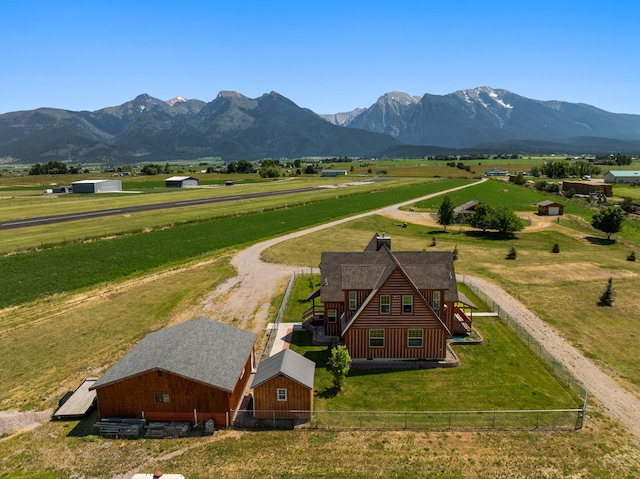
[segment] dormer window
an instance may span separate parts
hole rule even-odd
[[[434,310],[438,310],[440,309],[441,297],[441,292],[439,291],[433,291],[433,295],[432,306]]]
[[[349,294],[349,309],[352,310],[356,310],[357,308],[357,300],[356,291],[350,291]]]

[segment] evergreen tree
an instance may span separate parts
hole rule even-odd
[[[612,283],[613,279],[611,276],[608,280],[607,286],[605,290],[602,294],[597,305],[602,306],[607,306],[611,307],[613,304],[615,293],[613,289]]]

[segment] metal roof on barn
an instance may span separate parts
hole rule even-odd
[[[165,371],[227,391],[232,391],[252,351],[257,338],[256,334],[222,323],[201,317],[174,326],[151,333],[141,340],[134,348],[97,380],[91,389],[95,389],[155,370]]]
[[[262,384],[279,375],[283,375],[309,388],[313,388],[315,371],[315,363],[301,355],[289,349],[285,349],[278,353],[261,362],[258,367],[252,386],[254,388]]]

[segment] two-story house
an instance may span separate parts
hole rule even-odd
[[[363,252],[323,252],[321,256],[322,285],[320,295],[324,310],[324,335],[344,342],[353,360],[382,359],[390,360],[419,359],[445,359],[447,349],[447,339],[456,334],[465,334],[471,331],[471,322],[459,305],[459,301],[452,252],[391,252],[391,238],[383,234],[374,236]]]

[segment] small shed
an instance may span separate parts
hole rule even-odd
[[[537,203],[538,209],[538,214],[543,215],[556,216],[563,215],[563,205],[559,203],[549,200],[545,200]]]
[[[196,178],[188,176],[173,176],[165,180],[165,186],[168,188],[190,188],[199,186],[199,180]]]
[[[285,349],[261,362],[253,380],[254,418],[301,419],[310,419],[313,408],[315,366],[314,362],[289,349]]]
[[[471,200],[459,206],[454,208],[454,214],[456,214],[458,218],[466,217],[475,213],[475,209],[481,202],[478,200]]]
[[[72,183],[71,187],[72,193],[99,193],[118,192],[122,191],[122,182],[119,180],[113,180],[111,179],[107,180],[101,179],[103,180],[81,180]]]

